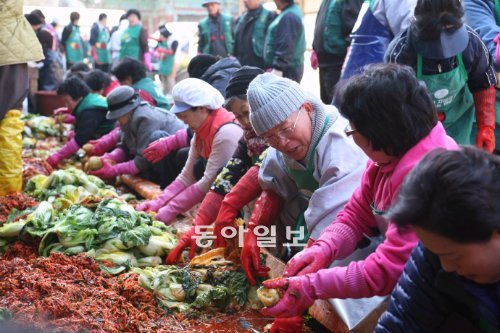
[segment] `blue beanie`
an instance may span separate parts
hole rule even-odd
[[[255,132],[260,135],[282,123],[294,112],[298,110],[307,100],[306,94],[301,88],[298,83],[286,78],[282,78],[270,73],[264,73],[256,77],[250,84],[247,93],[248,100],[250,107],[250,121]]]

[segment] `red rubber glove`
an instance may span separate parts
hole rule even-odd
[[[215,248],[227,246],[225,240],[221,233],[223,227],[234,226],[234,220],[238,214],[239,211],[247,204],[259,196],[262,190],[258,181],[259,166],[252,166],[225,197],[222,203],[214,225],[214,234],[216,237],[215,244]]]
[[[251,285],[256,285],[255,277],[265,277],[268,275],[269,267],[261,266],[260,259],[260,250],[254,230],[257,226],[262,226],[269,227],[279,214],[282,201],[279,195],[272,191],[264,191],[256,202],[250,219],[248,225],[248,229],[244,237],[244,243],[241,256],[242,267]]]
[[[474,102],[476,110],[476,120],[478,131],[476,138],[476,146],[489,152],[493,152],[495,148],[495,136],[494,132],[495,126],[495,108],[496,92],[494,86],[489,87],[489,88],[479,91],[473,93]]]
[[[308,275],[286,278],[271,279],[263,282],[264,287],[268,288],[281,289],[286,290],[278,303],[272,307],[266,307],[261,310],[261,313],[266,316],[279,317],[293,317],[302,315],[314,302],[316,298],[317,298],[313,287],[310,282],[310,279]]]
[[[192,259],[196,252],[197,247],[196,240],[193,236],[195,236],[195,230],[194,225],[184,234],[178,242],[177,246],[171,251],[165,260],[166,265],[174,265],[178,263],[182,254],[184,250],[188,247],[190,248],[189,254],[189,258]]]
[[[171,251],[166,260],[166,263],[170,265],[176,264],[179,260],[184,250],[188,247],[190,248],[189,257],[191,260],[194,256],[197,248],[196,244],[196,240],[191,237],[195,235],[195,226],[206,226],[211,224],[216,217],[220,206],[224,197],[218,193],[213,191],[210,191],[205,197],[199,209],[192,226],[183,236],[179,241],[177,246]]]
[[[311,66],[313,70],[317,70],[318,68],[318,60],[317,55],[315,51],[312,51],[310,58]]]
[[[277,318],[273,323],[270,330],[270,333],[299,333],[303,331],[303,326],[304,318],[300,316],[285,318]]]
[[[155,141],[149,144],[147,148],[144,149],[143,154],[144,158],[153,163],[157,163],[173,151],[183,147],[189,147],[189,142],[186,128],[181,130],[179,130],[173,135],[168,136]]]

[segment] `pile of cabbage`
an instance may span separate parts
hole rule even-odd
[[[144,212],[138,212],[131,206],[118,198],[109,198],[96,203],[86,205],[82,204],[72,204],[68,208],[61,210],[56,209],[52,203],[44,201],[30,214],[24,219],[14,222],[7,223],[0,227],[0,248],[18,239],[40,239],[38,249],[39,255],[48,256],[54,252],[61,252],[67,255],[72,255],[80,253],[87,253],[99,261],[107,261],[107,265],[100,266],[112,274],[117,274],[133,267],[143,267],[156,266],[162,262],[162,257],[166,256],[177,244],[176,230],[160,222],[154,220],[152,216]]]
[[[27,137],[32,138],[41,139],[45,138],[49,136],[61,136],[61,125],[57,123],[55,119],[51,117],[42,116],[38,115],[29,114],[23,116],[22,119],[25,123],[25,125],[23,133],[23,137]]]
[[[244,273],[238,269],[231,269],[216,267],[197,268],[191,266],[182,268],[175,266],[167,266],[161,265],[154,267],[150,267],[143,269],[133,268],[133,272],[140,274],[139,281],[140,286],[146,289],[152,293],[163,307],[171,311],[177,311],[182,312],[204,310],[223,311],[227,309],[239,309],[247,303],[250,286]]]
[[[120,197],[114,187],[105,184],[100,178],[87,174],[81,170],[74,168],[70,168],[63,170],[56,170],[50,176],[38,175],[31,178],[27,183],[23,192],[25,192],[39,201],[47,201],[53,204],[56,209],[61,210],[67,208],[73,204],[85,202],[94,201],[99,198],[120,198],[125,200],[134,199],[134,195],[128,194]]]

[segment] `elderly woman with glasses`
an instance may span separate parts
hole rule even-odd
[[[267,288],[286,288],[285,293],[277,305],[263,310],[266,315],[285,317],[300,315],[318,298],[361,298],[388,295],[394,287],[412,250],[417,242],[417,236],[410,230],[399,230],[395,224],[385,218],[384,214],[394,201],[404,177],[426,153],[436,148],[457,149],[457,144],[446,134],[442,124],[437,119],[436,108],[424,84],[419,83],[411,67],[390,64],[370,65],[363,73],[349,79],[338,93],[339,109],[350,124],[344,130],[366,154],[369,158],[360,184],[348,202],[313,244],[299,253],[288,262],[282,279],[263,282]],[[329,267],[334,260],[346,258],[352,253],[364,235],[373,235],[376,230],[386,237],[364,260],[352,261],[345,267]]]
[[[224,99],[220,92],[207,83],[199,79],[188,78],[175,85],[172,91],[174,105],[171,111],[195,133],[192,139],[186,163],[181,173],[164,191],[159,197],[154,200],[144,202],[136,207],[138,210],[149,211],[157,211],[156,218],[166,223],[171,223],[177,215],[190,209],[196,204],[203,200],[215,179],[220,169],[224,167],[231,158],[237,147],[244,130],[236,122],[235,116],[223,107]]]

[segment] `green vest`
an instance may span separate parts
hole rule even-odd
[[[119,59],[121,60],[127,56],[137,60],[139,60],[140,50],[140,34],[142,27],[141,23],[133,26],[129,26],[124,32],[121,38],[120,54]]]
[[[332,54],[342,54],[346,52],[348,46],[348,42],[342,35],[342,10],[346,0],[331,0],[328,7],[324,22],[323,41],[323,47],[326,52]]]
[[[222,22],[223,29],[222,29],[224,37],[225,44],[228,54],[233,54],[234,50],[234,41],[232,29],[232,22],[233,18],[231,16],[220,13],[220,17]],[[210,21],[209,17],[205,17],[202,21],[200,21],[199,25],[203,39],[206,42],[201,52],[205,54],[210,54],[210,44],[211,38]]]
[[[266,34],[266,30],[267,26],[266,25],[269,15],[271,15],[271,11],[264,8],[262,8],[261,12],[258,17],[255,23],[254,29],[252,35],[252,42],[254,54],[259,57],[263,57],[264,45]],[[234,31],[238,31],[240,23],[246,18],[247,12],[242,14]]]
[[[111,56],[109,51],[107,48],[110,37],[108,30],[104,28],[99,31],[97,42],[95,43],[97,58],[97,63],[102,64],[110,64],[111,62]]]
[[[264,60],[267,66],[271,67],[275,56],[276,46],[276,30],[279,23],[282,18],[286,13],[291,12],[296,15],[302,20],[303,19],[303,15],[299,8],[295,3],[289,6],[278,15],[269,26],[267,33],[264,50]],[[306,49],[306,45],[304,28],[302,25],[302,29],[293,53],[292,56],[292,62],[291,60],[292,67],[298,67],[303,65],[304,61],[304,54]]]
[[[81,121],[81,112],[87,109],[98,108],[102,108],[103,112],[107,112],[108,107],[106,99],[102,96],[98,94],[90,93],[82,99],[74,110],[74,114],[76,118],[76,125]],[[114,122],[103,122],[98,128],[96,132],[99,136],[107,133],[112,130],[115,126]]]
[[[66,42],[66,58],[68,62],[73,63],[81,62],[84,58],[84,54],[82,41],[80,33],[80,30],[78,26],[72,26],[72,30]]]
[[[159,74],[162,75],[171,75],[172,73],[175,58],[175,54],[167,55],[169,54],[161,53],[160,55]],[[158,45],[161,48],[171,50],[170,46],[169,45],[166,41],[162,42],[159,42]]]
[[[166,96],[162,92],[161,90],[150,77],[146,77],[132,84],[132,87],[137,90],[142,90],[146,92],[151,95],[151,96],[155,101],[158,107],[169,110],[170,108],[170,104]]]

